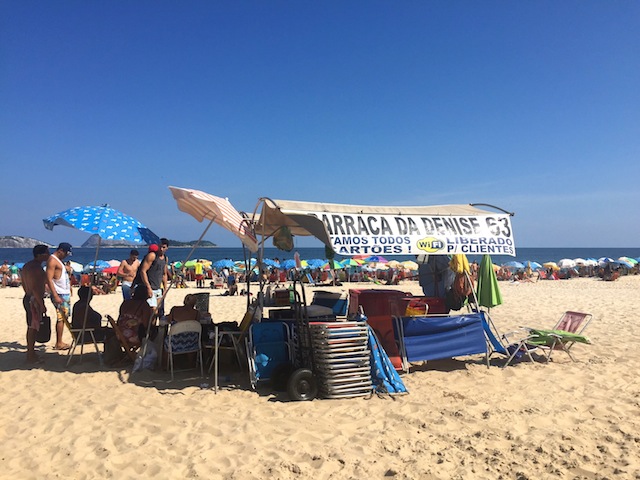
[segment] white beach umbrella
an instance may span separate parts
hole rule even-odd
[[[577,266],[586,266],[587,262],[585,259],[581,258],[576,258],[573,260]]]
[[[83,265],[79,263],[74,261],[70,261],[70,264],[72,268],[75,273],[80,273],[82,272],[84,267]]]
[[[562,259],[558,262],[558,266],[561,268],[572,268],[576,266],[576,262],[574,260],[564,258],[566,259]]]
[[[609,257],[600,257],[598,260],[598,265],[603,267],[608,264],[614,262],[615,260]]]

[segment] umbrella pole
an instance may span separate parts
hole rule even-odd
[[[246,246],[242,243],[243,249],[243,254],[245,262],[245,277],[246,283],[247,311],[251,305],[250,292],[250,283],[251,273],[249,270],[251,267],[251,255],[249,252],[249,260],[247,260],[247,250]],[[259,282],[259,290],[258,297],[262,300],[262,296],[263,288],[261,271],[262,273],[262,261],[264,257],[264,246],[263,248],[258,250],[258,257],[257,264],[259,272],[258,276]],[[260,307],[263,308],[263,301],[259,300]]]
[[[94,258],[93,267],[92,279],[89,286],[90,290],[85,309],[82,328],[77,338],[76,345],[80,341],[80,363],[82,362],[84,343],[84,338],[86,327],[87,320],[88,316],[89,305],[90,299],[92,295],[92,288],[96,282],[96,271],[97,261],[101,244],[101,238],[102,237],[98,236],[98,243],[96,249],[96,253]],[[71,359],[71,354],[67,363],[67,366]],[[100,363],[102,362],[102,358],[100,356]]]
[[[470,277],[469,272],[465,271],[464,271],[467,282],[468,281],[471,288],[472,296],[473,296],[473,300],[475,304],[476,311],[479,311],[479,305],[475,286]]]
[[[198,239],[195,244],[192,248],[187,257],[184,261],[183,264],[190,260],[190,259],[194,252],[197,247],[198,247],[204,236],[214,222],[216,216],[214,215],[210,222],[205,229]],[[173,279],[172,277],[172,282],[170,283],[173,283]]]

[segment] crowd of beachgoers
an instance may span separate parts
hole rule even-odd
[[[298,266],[295,260],[263,259],[261,270],[257,266],[257,259],[247,261],[228,259],[213,261],[205,259],[195,259],[185,262],[172,262],[169,267],[175,275],[175,286],[184,287],[187,281],[195,281],[201,274],[209,287],[227,286],[230,275],[235,283],[245,283],[248,275],[250,282],[258,282],[261,275],[263,283],[283,283],[291,278],[291,272],[297,267],[305,272],[304,281],[319,283],[335,280],[339,282],[367,282],[395,284],[402,280],[418,280],[419,263],[411,260],[406,261],[388,260],[381,256],[363,257],[330,262],[325,259],[300,260]],[[564,280],[579,277],[597,277],[606,280],[615,280],[621,276],[640,274],[640,258],[622,257],[617,259],[604,257],[597,259],[564,259],[542,263],[531,261],[510,261],[501,265],[493,264],[498,280],[512,281]],[[110,293],[117,285],[117,270],[121,262],[117,260],[99,260],[84,265],[71,261],[66,262],[68,271],[76,285],[88,283],[88,275],[94,272],[98,274],[94,281],[102,291],[97,293]],[[9,263],[5,261],[0,267],[0,279],[2,286],[20,286],[20,273],[21,263]],[[472,277],[477,273],[478,265],[476,261],[469,263]]]

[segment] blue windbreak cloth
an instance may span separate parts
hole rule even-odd
[[[487,353],[487,345],[482,320],[482,316],[479,312],[473,314],[439,317],[403,317],[403,339],[408,362],[435,360],[477,354]]]
[[[483,328],[488,339],[491,344],[493,349],[498,353],[506,355],[510,355],[502,344],[492,331],[489,323],[487,320],[485,312],[482,311],[478,313],[481,315]]]
[[[406,393],[407,390],[399,375],[392,364],[387,354],[380,344],[371,327],[369,327],[368,332],[369,342],[371,354],[370,359],[372,381],[375,387],[376,392],[381,393]]]

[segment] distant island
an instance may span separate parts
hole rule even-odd
[[[21,236],[13,236],[0,236],[0,248],[32,248],[40,243],[54,248],[54,245],[37,239]],[[102,239],[100,242],[100,248],[133,248],[139,244],[117,240],[106,240]],[[99,236],[96,234],[89,237],[89,239],[82,244],[79,248],[97,248]],[[191,247],[195,245],[197,241],[195,240],[187,242],[169,239],[170,246],[175,247]],[[215,243],[203,240],[199,243],[199,247],[208,248],[218,247]]]
[[[100,239],[100,248],[133,248],[140,245],[139,244],[118,240],[110,240]],[[187,242],[169,239],[170,247],[191,247],[195,245],[197,241],[195,240]],[[99,238],[98,234],[94,234],[86,241],[81,246],[81,248],[93,248],[97,247]],[[217,247],[217,245],[211,242],[202,240],[198,247]]]
[[[52,247],[53,245],[43,241],[36,239],[28,237],[20,236],[0,236],[0,248],[32,248],[39,244],[43,244]]]

